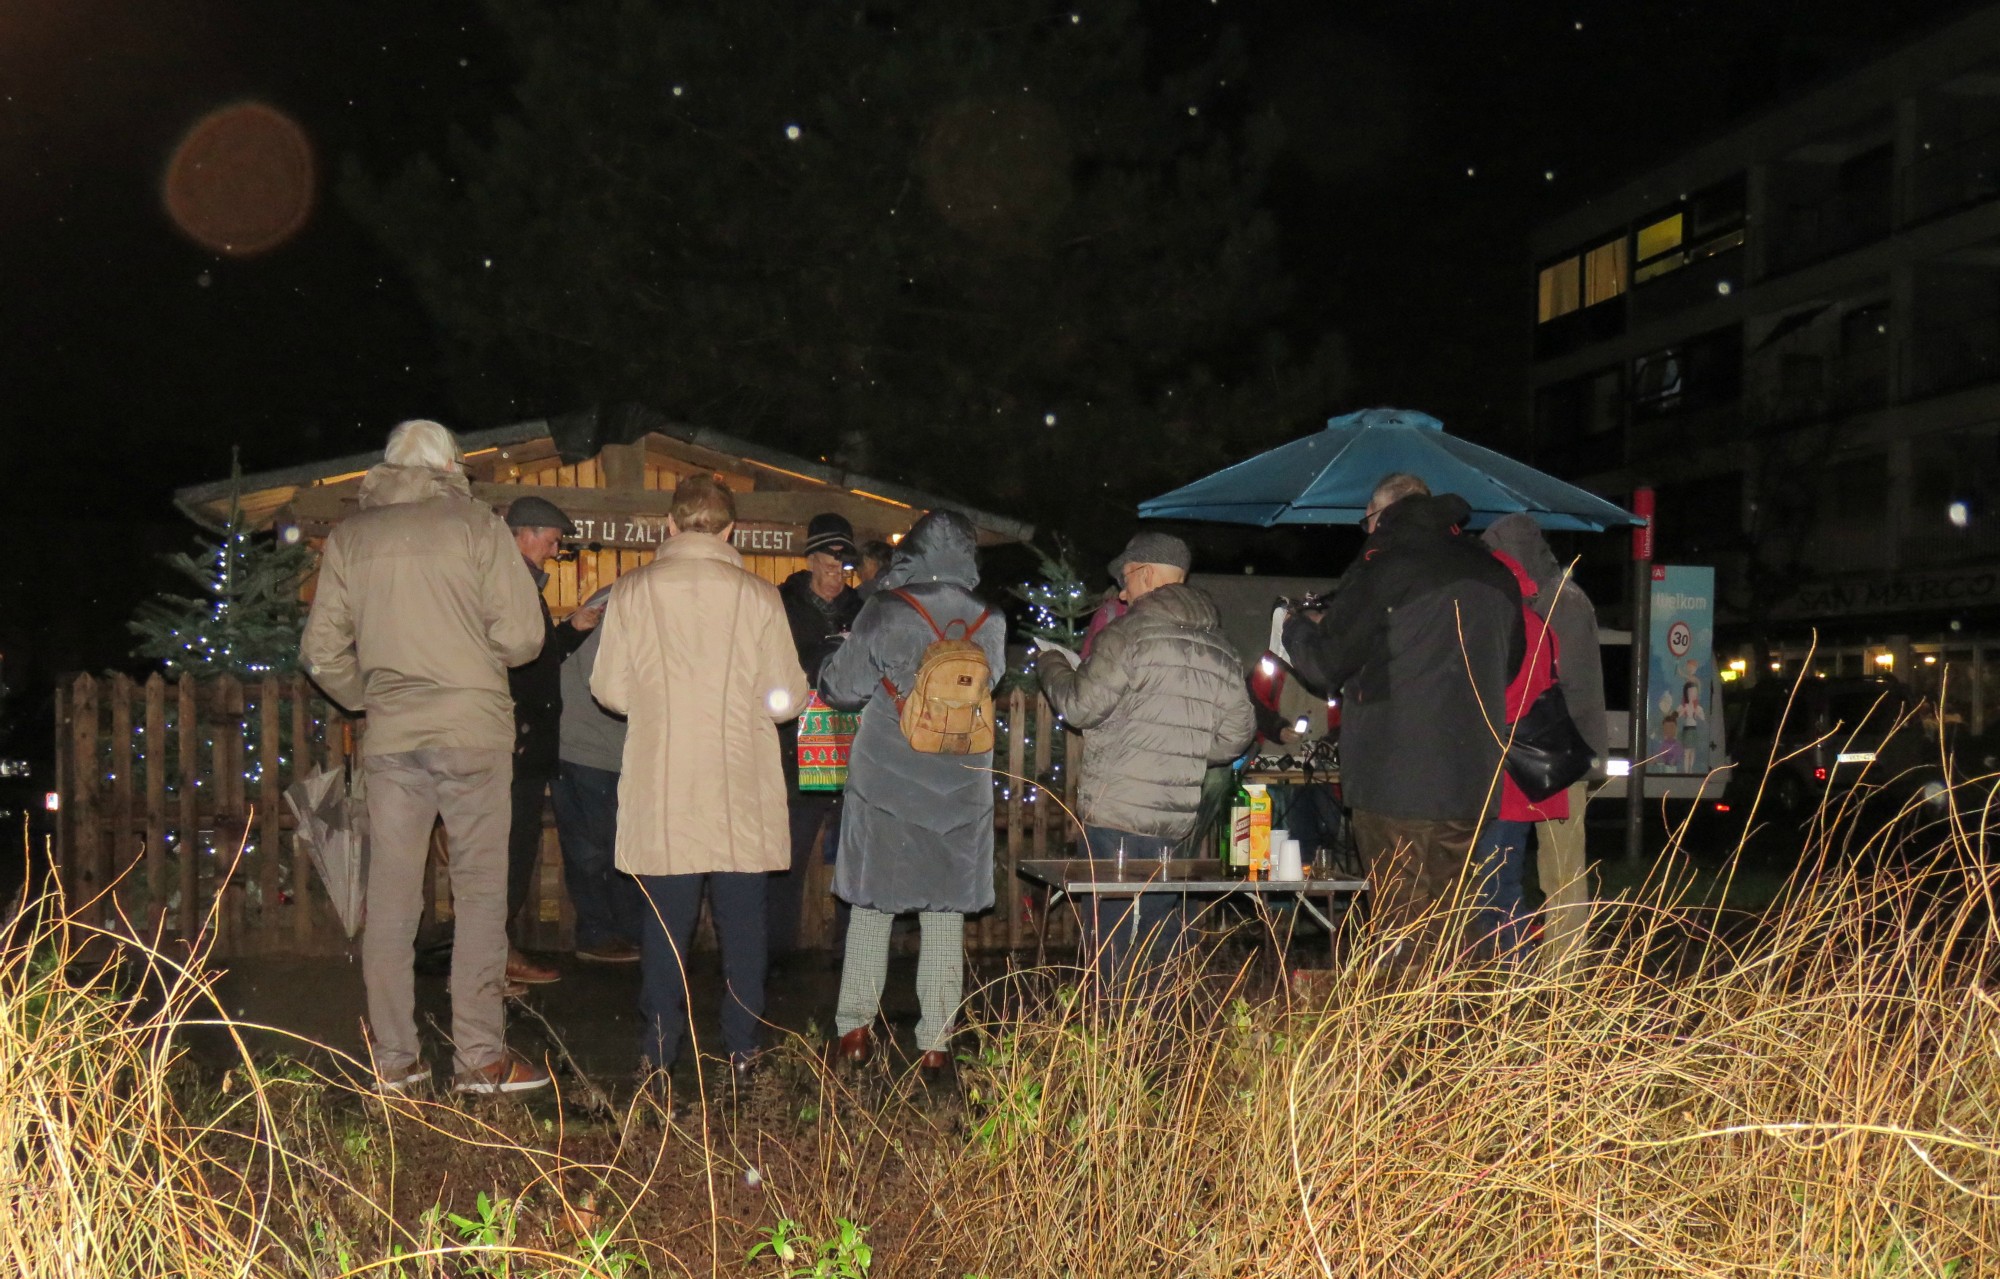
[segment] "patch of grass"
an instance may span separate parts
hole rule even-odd
[[[1601,906],[1591,946],[1571,958],[1516,966],[1455,958],[1407,970],[1378,963],[1392,937],[1356,931],[1336,972],[1263,992],[1236,968],[1190,968],[1141,999],[1110,999],[1043,969],[992,984],[959,1067],[963,1098],[942,1102],[892,1066],[829,1070],[816,1042],[788,1041],[746,1097],[714,1096],[679,1114],[641,1093],[611,1122],[578,1120],[557,1102],[368,1097],[292,1058],[199,1075],[178,1049],[180,1028],[213,1017],[205,966],[123,942],[124,974],[78,962],[93,937],[60,917],[0,956],[0,1259],[25,1276],[344,1277],[581,1276],[1144,1276],[1243,1279],[1295,1275],[1954,1276],[2000,1273],[2000,882],[1978,829],[1855,828],[1822,821],[1801,865],[1751,925],[1720,928],[1711,903],[1735,904],[1741,884],[1670,853]]]

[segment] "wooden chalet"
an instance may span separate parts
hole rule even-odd
[[[1030,540],[1032,525],[977,510],[951,500],[780,452],[710,429],[671,424],[639,409],[601,415],[595,411],[461,435],[474,494],[501,511],[519,496],[536,495],[550,499],[577,523],[576,558],[555,564],[545,595],[558,618],[624,573],[649,562],[665,531],[672,490],[682,476],[701,470],[715,474],[733,491],[739,517],[733,540],[751,570],[776,584],[804,566],[805,527],[814,514],[833,511],[849,518],[859,540],[895,541],[928,509],[954,509],[972,521],[984,546]],[[211,530],[226,525],[234,488],[246,521],[256,530],[293,528],[314,545],[357,508],[360,480],[383,456],[377,451],[303,465],[189,486],[175,492],[178,509]]]
[[[244,679],[77,674],[64,678],[57,691],[56,864],[81,920],[206,941],[217,955],[337,953],[350,945],[295,833],[283,790],[316,769],[341,769],[356,751],[361,725],[327,703],[301,674]],[[602,585],[649,561],[664,533],[672,489],[689,472],[714,472],[734,491],[739,517],[735,538],[750,568],[775,583],[802,566],[805,526],[813,515],[831,510],[848,516],[859,539],[895,540],[926,510],[949,508],[968,516],[986,545],[1027,540],[1030,526],[893,484],[776,452],[717,432],[673,425],[638,410],[525,423],[461,436],[475,495],[499,508],[529,493],[550,498],[579,524],[575,560],[559,563],[546,589],[552,610],[564,614]],[[1068,915],[1045,916],[1014,881],[1020,862],[1067,846],[1069,828],[1060,805],[1039,802],[1044,790],[1074,802],[1077,754],[1044,699],[1014,688],[1001,699],[998,908],[974,923],[967,940],[978,949],[1010,949],[1073,937]],[[182,511],[213,530],[226,526],[233,495],[253,528],[288,530],[315,544],[358,506],[358,486],[378,451],[184,488],[174,495]],[[573,923],[553,829],[546,826],[522,941],[542,949],[567,949]],[[826,945],[833,932],[828,866],[814,858],[801,932],[804,945]],[[425,880],[426,922],[435,924],[451,914],[448,862],[436,843]]]

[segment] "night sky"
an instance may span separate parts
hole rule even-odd
[[[225,475],[233,444],[251,470],[372,448],[395,420],[434,415],[467,430],[500,423],[456,421],[437,368],[437,345],[411,291],[330,191],[345,163],[387,174],[409,156],[439,146],[454,121],[477,129],[506,98],[505,51],[471,0],[62,0],[0,9],[0,257],[9,278],[0,305],[0,426],[17,547],[0,573],[0,646],[16,696],[9,718],[47,730],[34,692],[52,670],[122,664],[130,643],[122,623],[145,593],[171,584],[154,555],[186,546],[195,531],[168,504],[172,487]],[[1354,395],[1327,414],[1381,402],[1426,409],[1455,430],[1502,444],[1524,416],[1531,277],[1525,239],[1531,225],[1766,104],[1965,8],[1939,0],[1831,9],[1811,0],[1650,0],[1283,3],[1275,0],[1157,0],[1147,9],[1162,61],[1229,21],[1243,29],[1253,59],[1251,98],[1283,116],[1289,148],[1271,196],[1301,297],[1289,325],[1303,338],[1337,330],[1352,353]],[[248,260],[225,259],[182,236],[164,213],[160,184],[175,141],[208,110],[246,97],[274,104],[302,124],[318,157],[320,195],[310,220],[286,246]]]

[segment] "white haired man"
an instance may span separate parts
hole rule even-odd
[[[421,885],[433,822],[441,815],[449,838],[454,912],[451,1028],[457,1089],[468,1092],[520,1092],[548,1085],[548,1073],[505,1048],[502,986],[507,958],[505,911],[514,719],[506,669],[534,658],[543,643],[543,622],[535,587],[501,518],[472,498],[455,437],[435,421],[411,421],[391,432],[382,464],[370,469],[360,488],[360,512],[337,527],[328,540],[300,653],[307,672],[336,703],[369,716],[361,751],[370,823],[371,855],[362,956],[374,1066],[380,1088],[398,1093],[427,1081],[414,1015],[413,945],[422,905]]]

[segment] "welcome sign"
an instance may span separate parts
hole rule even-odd
[[[1706,775],[1714,763],[1712,718],[1718,712],[1714,663],[1715,569],[1707,566],[1655,566],[1653,570],[1648,696],[1645,704],[1648,771],[1655,774]]]

